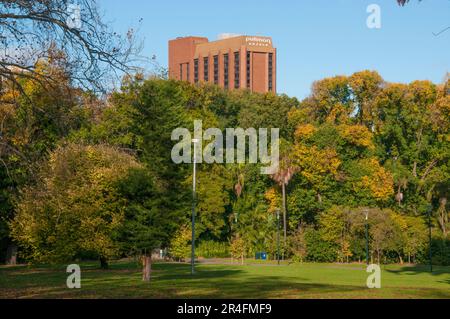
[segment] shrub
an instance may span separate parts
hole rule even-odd
[[[450,266],[450,240],[448,239],[438,238],[434,238],[432,242],[432,251],[433,263],[440,265],[446,266]]]
[[[289,252],[292,257],[292,261],[295,263],[303,263],[306,258],[308,254],[307,246],[307,242],[305,238],[305,234],[307,230],[302,229],[301,230],[297,230],[293,235],[289,237],[289,248],[290,252]]]
[[[186,226],[182,226],[178,231],[170,243],[169,254],[171,257],[178,261],[183,261],[189,257],[191,251],[189,244],[191,240],[192,236],[190,228]]]
[[[208,258],[229,258],[230,256],[229,247],[228,243],[217,242],[213,241],[202,241],[197,248],[197,254],[199,257]]]
[[[239,238],[234,239],[232,242],[230,247],[231,255],[234,259],[241,259],[242,264],[244,264],[245,252],[246,252],[245,241],[241,238],[237,237]]]
[[[311,229],[305,231],[305,236],[307,255],[307,260],[314,262],[334,262],[337,258],[337,246],[325,240],[321,237],[320,232],[316,230]]]

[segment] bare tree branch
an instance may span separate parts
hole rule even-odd
[[[34,78],[43,78],[35,76],[35,70],[36,62],[45,57],[49,47],[54,46],[59,50],[65,53],[66,67],[70,72],[73,85],[78,87],[96,92],[104,92],[108,90],[104,83],[110,83],[111,78],[118,79],[125,74],[129,74],[137,70],[134,64],[145,59],[139,56],[141,47],[136,44],[134,32],[130,30],[124,37],[110,30],[108,26],[102,21],[97,4],[95,0],[33,0],[0,0],[0,77],[6,77],[20,86],[15,77],[25,75]]]

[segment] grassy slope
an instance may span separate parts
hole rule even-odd
[[[319,264],[288,265],[276,266],[270,264],[241,266],[235,265],[200,265],[196,276],[191,278],[189,265],[179,264],[154,264],[153,282],[149,284],[141,282],[140,268],[134,263],[114,263],[109,271],[97,270],[97,264],[87,263],[82,264],[82,290],[68,290],[65,285],[67,275],[64,267],[52,268],[0,267],[0,298],[364,298],[450,298],[450,267],[435,267],[435,274],[430,274],[424,266],[407,267],[395,266],[383,266],[382,281],[382,289],[368,290],[365,285],[368,276],[363,265]]]

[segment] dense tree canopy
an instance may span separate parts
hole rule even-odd
[[[125,201],[121,224],[112,240],[119,255],[147,255],[153,248],[169,248],[175,259],[184,259],[189,242],[190,192],[193,168],[187,164],[174,164],[171,159],[171,132],[177,127],[185,127],[192,131],[194,120],[203,120],[203,129],[217,127],[222,130],[228,127],[280,127],[282,138],[280,174],[273,176],[260,175],[260,164],[200,164],[198,175],[198,242],[203,247],[221,247],[212,242],[230,243],[230,252],[236,257],[267,251],[272,259],[276,256],[277,211],[286,212],[286,243],[282,248],[283,255],[296,260],[327,261],[362,261],[365,257],[364,212],[369,209],[370,246],[371,258],[378,262],[421,262],[425,255],[427,235],[426,215],[428,207],[432,207],[435,262],[448,263],[449,118],[449,101],[448,82],[438,85],[425,81],[416,81],[410,84],[387,83],[375,71],[362,71],[350,76],[339,76],[318,81],[313,85],[311,95],[301,102],[283,95],[256,94],[245,91],[226,91],[211,85],[194,86],[184,82],[138,77],[125,79],[122,89],[112,94],[104,108],[86,112],[91,118],[78,129],[71,130],[68,139],[75,145],[109,145],[118,151],[132,154],[139,165],[138,172],[120,179],[116,191],[120,199]],[[19,243],[27,248],[26,241],[15,231]],[[28,202],[21,196],[17,208]]]
[[[82,146],[74,144],[69,144],[55,150],[50,156],[47,162],[40,168],[38,177],[34,185],[24,188],[20,195],[15,218],[11,225],[12,236],[21,244],[27,257],[40,262],[59,262],[70,261],[85,254],[91,254],[102,259],[106,259],[117,255],[119,249],[113,239],[113,235],[120,227],[124,219],[126,199],[119,191],[118,183],[128,175],[131,169],[138,169],[142,167],[132,157],[107,146]]]

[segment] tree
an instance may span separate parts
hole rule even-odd
[[[278,172],[270,177],[281,187],[282,193],[282,203],[283,215],[284,245],[285,250],[287,246],[287,208],[286,199],[287,195],[286,192],[286,188],[289,183],[293,177],[296,171],[296,167],[293,162],[291,158],[288,154],[290,146],[286,142],[282,144],[282,149],[280,153],[281,157]],[[284,260],[284,253],[283,258]]]
[[[334,187],[338,176],[339,169],[342,163],[336,150],[336,138],[338,135],[332,124],[327,123],[315,126],[310,124],[300,125],[295,132],[295,143],[292,149],[291,154],[298,178],[292,188],[294,193],[300,194],[300,191],[295,188],[300,187],[307,188],[301,191],[302,196],[307,195],[304,200],[309,202],[313,199],[309,196],[314,196],[314,200],[318,204],[310,203],[309,207],[315,210],[320,210],[324,204],[325,193]],[[300,202],[295,205],[300,206]],[[298,200],[302,201],[301,196]]]
[[[245,182],[246,184],[245,175],[245,168],[244,164],[239,164],[237,165],[232,165],[232,175],[235,180],[236,178],[236,183],[234,186],[234,195],[235,197],[232,203],[232,211],[229,217],[230,229],[230,235],[233,236],[234,229],[233,224],[238,221],[239,217],[239,212],[236,210],[239,199],[242,197],[245,189]]]
[[[147,79],[138,76],[125,78],[121,90],[113,93],[107,106],[91,125],[72,135],[71,140],[86,143],[107,143],[125,151],[134,153],[142,163],[146,164],[147,168],[151,173],[156,183],[166,190],[166,196],[172,196],[173,205],[180,205],[191,195],[185,182],[188,178],[191,171],[189,165],[178,165],[173,162],[170,155],[174,144],[171,138],[171,134],[176,128],[192,126],[192,122],[189,121],[186,104],[189,98],[184,88],[186,84],[158,79]]]
[[[428,231],[427,226],[421,218],[408,216],[404,216],[406,227],[406,231],[402,232],[405,237],[403,251],[407,258],[410,264],[413,260],[416,261],[416,257],[418,254],[426,249],[428,238]]]
[[[192,239],[192,232],[189,226],[182,226],[177,232],[173,238],[170,242],[170,248],[169,246],[170,255],[178,261],[182,261],[190,255],[191,249],[189,243]]]
[[[260,175],[260,166],[248,164],[240,166],[236,173],[241,174],[245,176],[245,191],[242,192],[240,197],[236,197],[231,209],[231,214],[229,219],[232,229],[231,238],[242,238],[246,244],[247,253],[251,254],[266,249],[266,245],[268,240],[272,234],[273,230],[273,214],[268,212],[268,208],[266,204],[265,196],[266,188],[270,182],[267,176]],[[237,183],[243,185],[243,180]]]
[[[348,262],[350,257],[353,255],[350,248],[350,239],[351,223],[347,214],[349,210],[341,207],[332,207],[332,208],[321,214],[319,218],[319,222],[321,235],[323,239],[332,243],[337,246],[337,250],[336,254],[338,257],[340,262],[344,261]]]
[[[287,113],[293,108],[298,106],[298,100],[295,98],[289,98],[288,96],[284,95],[279,96],[272,93],[263,94],[247,92],[248,91],[241,92],[237,91],[230,94],[230,97],[233,102],[237,100],[237,102],[240,106],[240,111],[238,115],[238,126],[245,129],[250,128],[260,129],[258,128],[265,128],[269,129],[274,128],[279,128],[282,135],[287,136],[288,128]]]
[[[402,6],[407,5],[405,4],[409,3],[410,0],[397,0],[398,4]],[[422,0],[418,0],[420,1]]]
[[[311,95],[302,102],[302,108],[309,110],[308,112],[313,118],[313,120],[321,124],[326,122],[334,124],[345,123],[350,117],[353,111],[353,105],[349,83],[349,79],[344,76],[335,76],[337,77],[327,78],[313,83]]]
[[[370,201],[371,199],[377,202],[387,201],[394,193],[393,186],[393,179],[391,174],[383,168],[375,158],[368,158],[362,160],[353,162],[349,171],[351,178],[349,178],[353,189],[358,198],[362,199],[364,198]]]
[[[381,91],[385,81],[382,78],[377,72],[365,70],[360,72],[354,73],[349,79],[349,85],[350,85],[356,112],[357,113],[356,117],[358,120],[358,124],[364,125],[372,131],[376,130],[376,111],[374,102],[376,97]]]
[[[308,255],[307,244],[305,237],[305,230],[306,229],[302,228],[301,229],[297,229],[290,238],[290,252],[291,252],[293,256],[293,260],[298,262],[303,263],[307,256]]]
[[[147,183],[135,175],[135,181],[129,183],[129,187],[133,186],[133,190],[124,185],[126,197],[133,205],[126,210],[126,216],[124,226],[121,232],[120,241],[124,247],[128,247],[128,252],[143,256],[143,280],[150,281],[151,254],[152,250],[158,248],[167,248],[170,242],[170,238],[186,220],[189,202],[189,187],[186,183],[190,172],[188,165],[178,165],[173,162],[170,156],[173,145],[171,138],[172,130],[181,127],[189,127],[188,116],[185,107],[189,100],[188,91],[183,83],[154,79],[147,80],[139,76],[126,78],[120,92],[115,92],[111,97],[109,107],[101,116],[102,121],[96,123],[73,136],[73,139],[93,143],[108,143],[128,152],[134,153],[148,172],[142,176],[148,176]],[[126,243],[134,243],[131,247]]]
[[[375,137],[381,160],[392,173],[397,187],[397,201],[402,204],[402,208],[411,212],[416,215],[424,213],[428,204],[432,203],[437,212],[440,198],[445,198],[448,191],[442,192],[448,180],[446,176],[448,170],[447,163],[450,157],[447,134],[449,129],[448,124],[448,93],[445,85],[437,86],[428,81],[416,81],[408,85],[398,84],[388,84],[381,94],[377,98],[379,117],[382,121],[379,132]]]
[[[23,92],[23,85],[17,80],[18,76],[39,80],[53,84],[58,83],[51,76],[37,77],[36,62],[47,57],[46,50],[51,44],[66,54],[64,63],[70,71],[72,81],[77,86],[105,92],[109,77],[129,72],[134,69],[129,65],[136,59],[139,47],[134,44],[134,35],[131,29],[125,38],[110,30],[108,26],[102,21],[96,0],[85,0],[79,1],[77,6],[70,5],[69,1],[49,0],[30,1],[26,0],[1,0],[0,5],[0,47],[4,53],[0,58],[0,76],[13,82],[19,90]]]
[[[224,166],[214,165],[210,167],[206,167],[198,173],[198,184],[197,188],[198,194],[197,211],[198,209],[198,218],[199,224],[197,224],[199,231],[199,235],[203,229],[206,235],[214,238],[219,239],[225,230],[225,220],[224,215],[226,211],[226,207],[230,204],[230,195],[228,191],[231,187],[231,181],[228,173]],[[188,178],[189,182],[192,181],[192,178]]]
[[[128,175],[130,169],[137,169],[141,167],[133,157],[108,146],[88,146],[72,144],[60,147],[50,154],[49,160],[43,163],[35,183],[29,185],[22,189],[16,208],[17,213],[10,226],[12,236],[24,250],[25,257],[35,262],[48,262],[52,263],[70,261],[87,254],[98,257],[103,268],[107,268],[107,259],[114,256],[118,253],[118,247],[113,238],[124,219],[124,208],[127,200],[120,194],[117,183]]]
[[[167,189],[160,185],[152,172],[147,168],[141,168],[131,169],[127,177],[119,181],[118,186],[119,194],[124,200],[124,218],[123,222],[117,231],[117,235],[114,240],[121,246],[121,251],[127,255],[140,256],[143,263],[143,281],[151,281],[151,276],[152,252],[156,249],[169,248],[171,239],[175,236],[177,230],[180,229],[182,235],[186,235],[183,228],[178,227],[185,222],[183,212],[177,209],[177,204],[172,202],[171,196],[167,195]]]
[[[14,216],[13,199],[20,188],[36,175],[37,163],[45,159],[49,153],[55,148],[60,139],[66,137],[72,132],[88,124],[89,102],[97,100],[91,96],[73,88],[70,83],[69,71],[60,65],[61,52],[53,48],[47,51],[48,60],[41,59],[36,65],[36,78],[42,79],[46,76],[51,76],[55,81],[54,86],[42,81],[25,77],[17,77],[17,81],[21,83],[23,91],[19,90],[14,83],[8,80],[3,82],[3,89],[0,94],[0,174],[2,182],[0,182],[0,231],[0,259],[2,259],[4,249],[14,250],[14,244],[8,234],[8,229],[6,222],[11,220]]]
[[[231,254],[234,259],[241,260],[241,264],[244,265],[244,261],[246,250],[246,246],[245,242],[242,238],[238,237],[231,242],[230,249]]]

